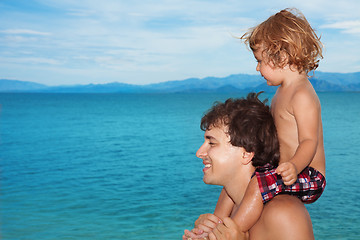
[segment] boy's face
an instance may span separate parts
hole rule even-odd
[[[224,186],[229,183],[231,183],[231,181],[238,172],[239,167],[241,167],[241,157],[245,151],[244,148],[231,145],[230,141],[230,137],[226,133],[226,129],[223,125],[222,127],[213,127],[206,131],[204,135],[205,140],[203,144],[196,153],[196,156],[202,159],[205,166],[203,169],[204,175],[203,180],[206,184],[219,185]]]
[[[275,68],[272,63],[272,62],[267,60],[263,53],[263,48],[262,46],[257,48],[257,50],[253,52],[254,56],[257,61],[257,63],[256,70],[260,72],[263,78],[264,77],[267,82],[268,86],[277,86],[281,84],[282,82],[282,78],[281,69],[277,67]]]

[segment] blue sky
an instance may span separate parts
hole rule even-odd
[[[360,72],[360,1],[356,0],[331,1],[327,0],[271,0],[250,1],[246,0],[131,0],[126,1],[122,0],[0,0],[0,79],[10,79],[36,82],[49,85],[62,85],[117,82],[136,84],[145,84],[173,80],[181,80],[192,77],[204,78],[208,76],[223,77],[233,74],[241,73],[256,74],[254,57],[247,47],[233,36],[241,36],[247,29],[265,20],[271,15],[284,8],[295,7],[302,11],[310,23],[320,35],[325,46],[324,57],[318,70],[328,72]]]

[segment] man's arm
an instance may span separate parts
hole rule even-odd
[[[186,230],[184,232],[183,239],[193,238],[194,239],[202,238],[210,233],[225,217],[229,217],[232,211],[234,204],[233,200],[229,196],[224,188],[223,188],[221,192],[213,215],[209,213],[200,215],[198,219],[195,222],[195,227],[192,231]]]
[[[234,206],[234,203],[226,191],[224,187],[221,192],[213,214],[204,214],[200,215],[198,219],[195,222],[195,229],[199,230],[202,232],[210,233],[225,217],[229,217],[231,213]]]

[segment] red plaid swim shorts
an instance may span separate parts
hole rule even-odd
[[[253,176],[256,175],[258,182],[264,205],[265,204],[277,195],[282,194],[296,195],[302,202],[307,203],[313,203],[320,197],[323,192],[326,185],[326,181],[324,176],[318,171],[311,167],[306,167],[298,176],[298,178],[294,184],[288,186],[284,184],[280,174],[275,173],[275,167],[267,163],[264,167],[258,167],[255,171]]]

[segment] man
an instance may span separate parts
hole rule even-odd
[[[277,138],[276,129],[268,106],[258,99],[258,95],[251,93],[246,99],[228,100],[224,103],[218,103],[201,119],[201,127],[205,132],[205,140],[196,155],[203,160],[205,166],[203,170],[204,174],[203,181],[207,184],[220,185],[224,187],[220,195],[214,214],[202,214],[195,223],[195,227],[191,232],[186,230],[183,239],[194,239],[198,238],[207,239],[292,239],[313,239],[311,220],[303,204],[295,197],[284,195],[277,196],[265,206],[254,226],[252,225],[247,235],[241,232],[238,225],[231,219],[239,209],[245,196],[251,196],[255,194],[248,194],[249,189],[255,189],[259,192],[259,188],[247,187],[256,182],[251,180],[256,167],[263,166],[268,163],[277,166],[279,159],[279,144]],[[247,218],[254,213],[249,212]]]

